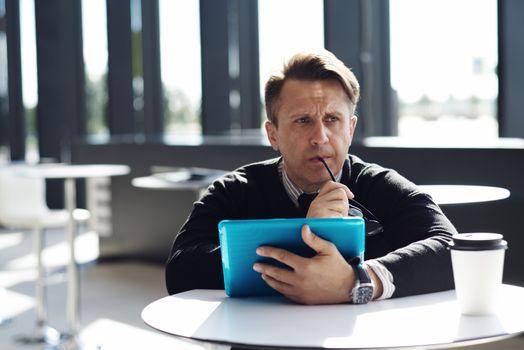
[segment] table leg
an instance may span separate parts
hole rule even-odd
[[[43,242],[43,231],[39,228],[34,228],[34,238],[35,252],[37,259],[37,278],[36,282],[35,303],[35,308],[37,319],[37,323],[39,327],[43,326],[46,322],[47,314],[45,304],[45,283],[44,279],[45,277],[44,268],[42,260]]]
[[[17,337],[15,341],[26,344],[45,344],[55,346],[59,344],[61,335],[57,330],[47,325],[46,295],[45,278],[45,273],[42,259],[43,245],[43,230],[39,227],[34,229],[33,236],[34,250],[37,260],[37,275],[35,293],[35,309],[37,321],[36,330],[30,335]]]
[[[72,178],[65,178],[65,205],[69,215],[67,231],[67,239],[70,250],[70,256],[67,268],[68,281],[67,290],[67,320],[69,331],[69,335],[72,340],[78,336],[79,321],[79,289],[78,268],[75,257],[76,224],[73,215],[74,210],[76,206],[76,197],[75,180]]]

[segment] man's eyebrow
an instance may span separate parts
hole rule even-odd
[[[334,111],[328,110],[323,114],[326,115],[334,115],[343,117],[346,114],[340,111]]]
[[[311,114],[307,111],[300,111],[293,113],[289,116],[294,117],[309,117],[310,115]]]

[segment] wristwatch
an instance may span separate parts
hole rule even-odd
[[[356,283],[355,287],[351,290],[351,297],[352,303],[357,304],[365,304],[371,301],[373,297],[374,286],[373,285],[370,277],[363,265],[362,265],[360,257],[355,257],[349,261],[349,263],[355,271],[356,279]]]

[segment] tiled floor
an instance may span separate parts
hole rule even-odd
[[[191,343],[154,331],[143,323],[140,317],[141,309],[150,302],[166,295],[165,291],[162,266],[133,262],[127,262],[94,264],[93,260],[97,257],[97,237],[92,231],[79,235],[78,244],[79,260],[81,264],[81,338],[85,349],[105,350],[110,349],[198,349],[217,348],[210,345]],[[0,318],[12,318],[11,322],[0,325],[0,350],[23,349],[44,349],[42,346],[23,345],[15,342],[17,336],[30,333],[34,329],[35,318],[33,308],[35,258],[31,253],[31,234],[0,229]],[[48,232],[44,261],[52,277],[48,280],[48,292],[49,324],[62,331],[67,330],[65,299],[66,293],[65,266],[67,262],[67,247],[64,242],[63,232],[57,230]],[[524,337],[518,337],[498,342],[458,349],[479,350],[495,349],[500,350],[509,350],[524,349]],[[218,346],[222,350],[228,347]]]

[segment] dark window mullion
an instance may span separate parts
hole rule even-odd
[[[228,0],[200,0],[201,61],[202,67],[202,133],[205,135],[217,135],[224,134],[230,131],[231,123],[231,112],[229,100],[231,86],[229,72],[228,50],[229,46],[228,39]]]
[[[10,160],[24,160],[26,149],[25,144],[26,132],[25,117],[22,90],[21,48],[20,31],[20,13],[19,0],[5,0],[6,31],[7,47],[8,87],[8,108],[7,131],[7,139],[9,140]]]
[[[133,102],[134,97],[133,92],[131,26],[131,9],[130,0],[107,0],[107,19],[108,65],[108,122],[109,130],[111,135],[135,134],[135,126]]]
[[[244,129],[256,129],[260,128],[261,122],[261,103],[259,73],[259,51],[258,28],[258,0],[240,0],[238,12],[239,18],[239,53],[240,71],[239,78],[240,100],[240,113],[241,127]]]
[[[361,87],[361,99],[356,113],[360,116],[356,137],[394,135],[397,127],[392,123],[390,73],[389,30],[388,20],[385,24],[383,20],[389,16],[388,0],[324,0],[325,47],[332,52],[351,68],[359,80]]]
[[[144,103],[145,134],[150,135],[161,134],[164,129],[164,111],[163,104],[164,98],[162,86],[160,57],[159,26],[159,9],[158,0],[142,0],[142,36],[143,58]]]
[[[41,1],[35,1],[35,19],[37,58],[38,97],[37,116],[37,128],[40,157],[49,158],[65,161],[71,161],[71,146],[79,136],[85,135],[85,84],[83,60],[81,25],[81,0],[71,0],[64,3]]]
[[[524,137],[524,119],[521,114],[524,109],[524,100],[521,93],[524,79],[524,69],[522,65],[524,61],[524,42],[521,37],[524,30],[524,23],[522,20],[522,13],[524,13],[524,2],[517,0],[498,0],[498,47],[499,57],[498,70],[499,86],[498,109],[499,133],[499,137]]]

